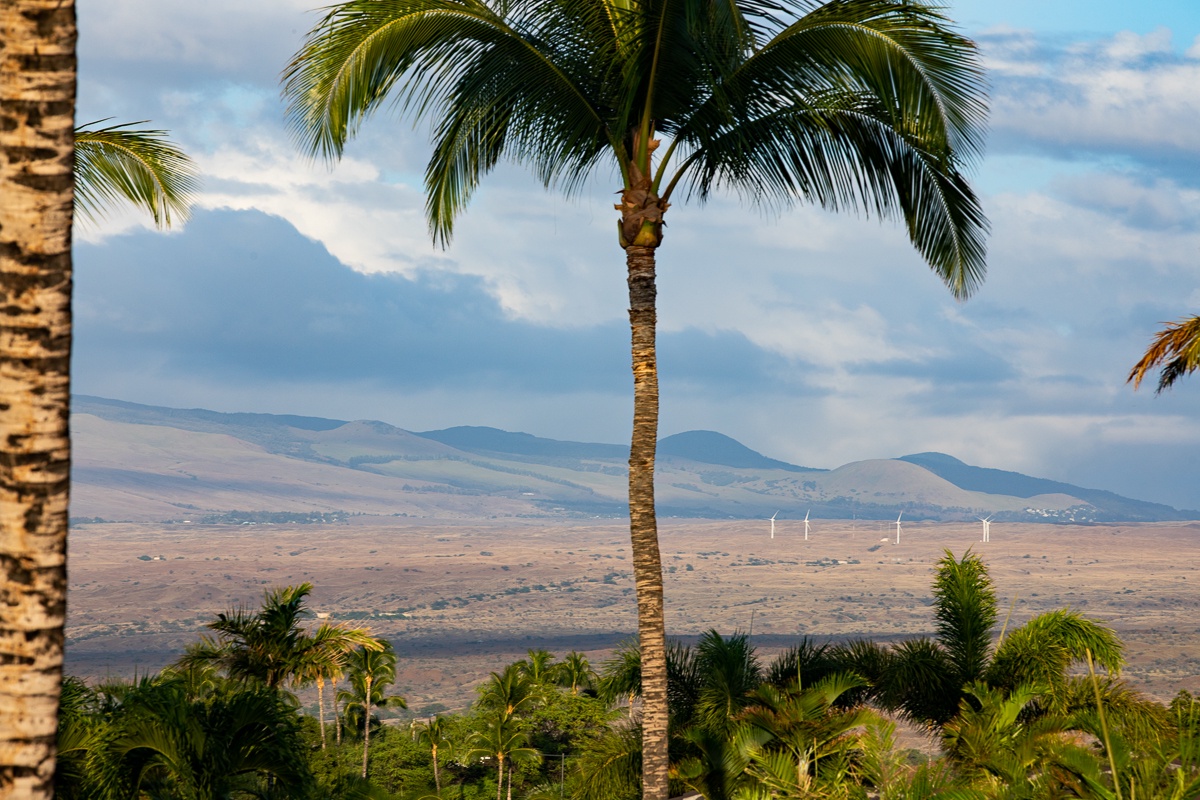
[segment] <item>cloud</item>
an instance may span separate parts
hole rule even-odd
[[[509,388],[551,394],[598,392],[624,395],[628,390],[628,331],[616,323],[564,330],[508,318],[477,278],[434,271],[418,271],[410,278],[395,274],[362,274],[346,268],[317,243],[300,235],[285,221],[256,211],[201,211],[182,233],[164,236],[137,233],[79,247],[76,310],[79,341],[76,365],[81,392],[97,373],[136,363],[165,375],[265,385],[304,380],[334,386],[345,381],[364,381],[401,390],[465,387]],[[676,381],[711,391],[727,385],[773,387],[786,366],[780,357],[756,347],[738,332],[689,330],[663,335],[660,358],[664,381]]]

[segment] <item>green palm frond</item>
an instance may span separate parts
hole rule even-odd
[[[199,187],[198,173],[194,162],[180,149],[167,139],[167,131],[130,128],[143,122],[94,127],[108,120],[102,120],[76,128],[75,133],[75,199],[77,214],[86,221],[98,221],[113,204],[124,201],[148,212],[159,228],[170,227],[174,221],[186,221],[193,198]]]
[[[1113,630],[1070,609],[1060,609],[1039,615],[1009,633],[997,649],[987,672],[987,680],[992,686],[1011,687],[1024,683],[1044,684],[1052,687],[1056,704],[1060,704],[1067,670],[1071,665],[1084,663],[1090,653],[1097,663],[1113,675],[1117,675],[1124,664],[1123,645]]]
[[[982,678],[987,667],[991,648],[992,631],[997,621],[997,602],[987,568],[980,557],[968,552],[960,559],[956,559],[951,552],[947,551],[938,564],[933,587],[935,615],[940,644],[946,651],[954,665],[961,686]]]
[[[1155,337],[1143,357],[1133,368],[1127,378],[1127,382],[1132,382],[1136,391],[1148,372],[1161,366],[1156,395],[1173,386],[1176,381],[1200,367],[1200,316],[1192,316],[1173,322],[1163,323],[1164,327]]]

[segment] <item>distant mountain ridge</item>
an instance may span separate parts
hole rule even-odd
[[[626,514],[627,446],[555,440],[488,427],[464,426],[415,433],[378,421],[347,421],[317,417],[167,408],[87,396],[73,397],[74,458],[72,515],[78,519],[177,519],[181,514],[228,518],[230,512],[399,514],[422,517],[551,516],[620,516]],[[763,455],[729,437],[713,431],[687,431],[659,441],[656,487],[658,511],[663,516],[765,518],[778,510],[782,517],[892,518],[902,510],[906,519],[966,520],[985,515],[1001,520],[1063,522],[1181,520],[1199,514],[1012,472],[971,466],[946,454],[926,453],[852,463],[830,470],[799,466]]]

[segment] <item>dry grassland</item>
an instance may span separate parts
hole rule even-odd
[[[454,708],[469,703],[480,680],[533,647],[584,651],[596,665],[636,625],[627,529],[618,522],[447,522],[359,516],[346,524],[225,526],[128,524],[85,525],[72,532],[67,660],[70,673],[96,678],[154,671],[175,657],[217,613],[241,603],[254,608],[266,588],[311,581],[313,610],[362,625],[392,640],[402,658],[398,686],[414,711],[438,703]],[[1182,687],[1200,694],[1200,523],[1076,527],[992,524],[992,542],[980,543],[981,525],[906,523],[897,546],[892,523],[814,520],[810,541],[803,541],[803,522],[779,520],[774,541],[767,522],[665,520],[660,524],[670,634],[687,637],[713,627],[724,633],[751,628],[761,650],[770,653],[804,635],[836,639],[859,636],[885,638],[930,633],[929,587],[933,564],[947,548],[959,555],[970,548],[986,558],[1009,624],[1017,626],[1036,613],[1069,605],[1116,628],[1128,646],[1127,678],[1138,688],[1166,700]]]

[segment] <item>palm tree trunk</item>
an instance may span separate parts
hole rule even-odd
[[[337,675],[333,674],[330,679],[331,681],[331,693],[333,696],[333,711],[335,727],[335,741],[336,745],[340,746],[342,739],[342,721],[338,706],[337,679]]]
[[[76,24],[73,0],[5,0],[0,6],[0,306],[4,311],[0,325],[0,796],[49,799],[53,794],[55,744],[64,637],[69,473],[69,376],[71,333],[71,247]]]
[[[362,770],[362,778],[366,779],[367,775],[369,744],[369,736],[371,708],[371,688],[372,680],[370,675],[366,675],[364,681],[365,685],[364,712],[364,744]]]
[[[507,776],[507,800],[512,800],[512,777],[514,769],[512,764],[510,763]]]
[[[436,793],[440,798],[440,781],[438,757],[436,743],[432,748],[433,772],[434,770],[435,786]]]
[[[504,783],[504,764],[503,753],[498,753],[498,779],[497,800],[502,800],[502,796]]]
[[[630,302],[631,346],[634,383],[634,419],[629,462],[629,497],[631,544],[637,601],[641,671],[643,746],[643,800],[665,800],[668,796],[667,724],[668,720],[662,568],[658,541],[654,497],[654,477],[659,409],[659,398],[655,343],[656,314],[655,247],[628,244],[626,248]]]
[[[321,738],[321,744],[322,750],[326,750],[326,740],[325,719],[323,693],[324,679],[323,675],[319,675],[317,680],[318,702],[318,710]]]

